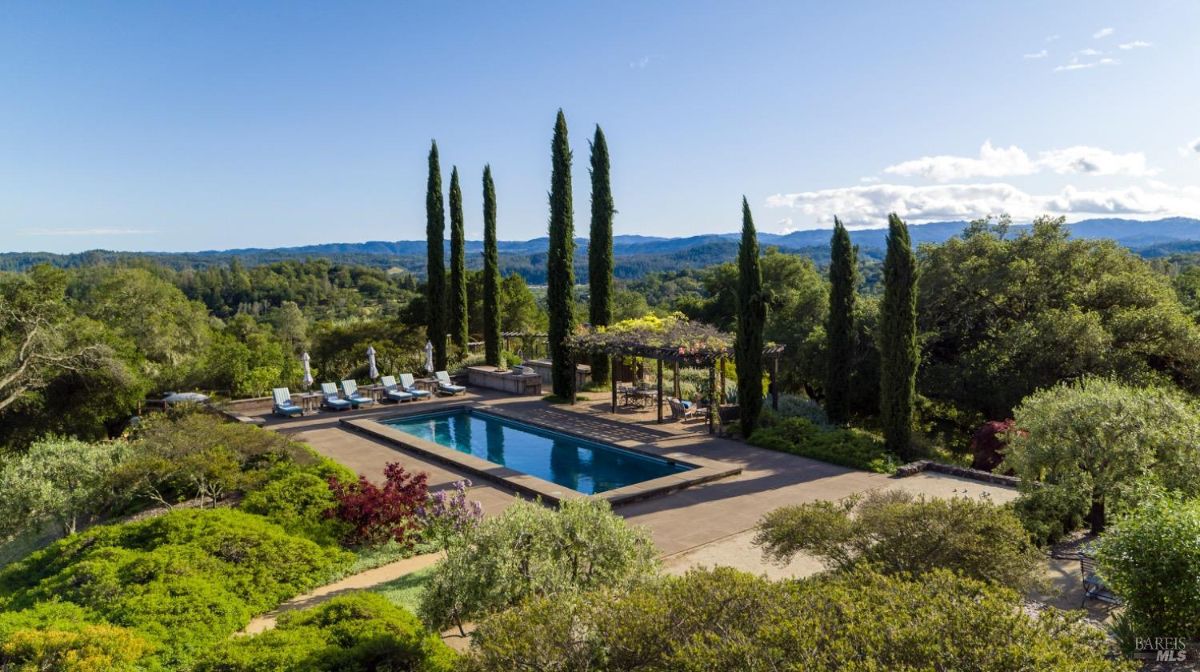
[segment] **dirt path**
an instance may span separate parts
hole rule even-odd
[[[254,618],[239,634],[256,634],[274,627],[279,616],[286,612],[315,606],[342,594],[353,591],[367,589],[393,580],[433,565],[443,557],[442,552],[416,556],[384,565],[349,576],[289,600],[270,612]]]

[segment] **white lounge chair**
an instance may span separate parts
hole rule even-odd
[[[400,402],[411,401],[415,399],[415,395],[401,389],[393,376],[381,376],[381,383],[384,387],[385,399],[399,403]]]
[[[331,410],[346,410],[352,407],[351,402],[340,397],[335,383],[329,382],[321,384],[322,396],[322,406]]]
[[[435,375],[437,382],[437,387],[439,394],[451,395],[462,394],[466,393],[466,387],[454,384],[446,371],[437,371]]]
[[[274,402],[273,413],[282,417],[295,417],[303,414],[303,409],[293,403],[289,389],[285,387],[273,388],[273,396]]]
[[[400,376],[400,386],[401,390],[410,394],[417,400],[431,396],[431,391],[422,389],[416,387],[414,377],[411,373],[402,373]]]
[[[351,379],[342,381],[342,388],[346,398],[351,404],[353,408],[358,408],[365,405],[371,405],[375,403],[374,399],[360,394],[355,380]]]

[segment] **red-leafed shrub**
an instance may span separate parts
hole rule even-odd
[[[392,540],[402,544],[411,544],[420,531],[420,524],[417,518],[418,509],[427,501],[427,473],[409,473],[396,462],[385,466],[385,483],[381,488],[360,475],[356,482],[344,483],[334,476],[328,481],[337,504],[327,514],[348,524],[350,528],[343,541],[350,545],[376,545]]]
[[[1013,427],[1013,419],[1001,421],[990,421],[983,424],[973,435],[970,445],[973,455],[972,468],[985,471],[993,471],[1003,460],[1004,456],[1003,451],[1006,447],[1002,435]]]

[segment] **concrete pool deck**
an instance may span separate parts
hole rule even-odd
[[[786,568],[768,564],[749,542],[756,523],[764,514],[781,506],[821,500],[835,500],[876,489],[900,489],[933,497],[970,496],[1003,503],[1016,498],[1016,490],[926,471],[903,479],[855,470],[789,454],[757,448],[739,441],[710,436],[701,423],[656,423],[653,411],[610,413],[606,395],[583,395],[591,398],[573,406],[550,404],[539,399],[472,390],[464,400],[494,412],[620,446],[637,446],[643,451],[677,455],[681,462],[696,458],[734,466],[741,472],[644,500],[617,504],[614,510],[632,523],[646,527],[662,553],[668,571],[682,571],[694,566],[721,564],[778,577],[807,575],[821,568],[810,559],[799,558]],[[465,470],[403,449],[392,443],[351,430],[341,420],[379,420],[411,409],[429,412],[465,403],[462,396],[358,411],[328,412],[292,419],[266,418],[266,426],[308,442],[315,450],[371,478],[380,479],[387,462],[398,462],[408,470],[428,472],[430,489],[440,489],[465,478],[474,481],[468,496],[482,503],[488,516],[501,512],[522,494],[501,482],[484,482]]]

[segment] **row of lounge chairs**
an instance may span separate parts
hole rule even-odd
[[[354,379],[342,380],[340,394],[336,384],[331,382],[321,384],[321,407],[331,410],[343,410],[354,409],[375,404],[375,399],[361,394]],[[383,387],[383,399],[397,403],[417,400],[431,396],[431,391],[417,388],[413,375],[409,373],[400,374],[400,382],[393,376],[382,376],[380,380]],[[292,402],[292,395],[287,387],[273,389],[274,414],[285,417],[292,417],[302,415],[304,409]],[[453,383],[446,371],[440,371],[435,374],[436,378],[436,390],[439,395],[450,395],[465,394],[467,388]]]

